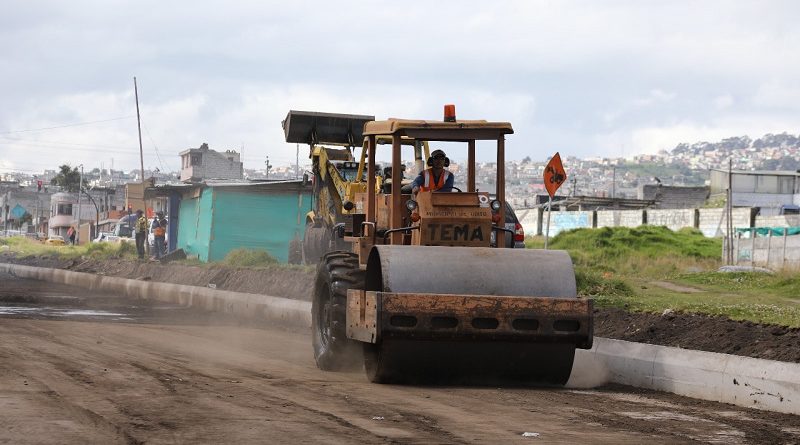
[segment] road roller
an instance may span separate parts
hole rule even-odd
[[[342,206],[351,211],[333,233],[350,249],[326,252],[317,267],[312,302],[312,340],[316,364],[322,370],[334,371],[363,367],[370,382],[385,383],[564,385],[570,376],[576,348],[591,349],[593,337],[593,300],[578,297],[572,261],[566,251],[506,248],[505,237],[514,235],[505,226],[505,136],[514,132],[511,123],[456,119],[453,106],[446,106],[443,121],[394,119],[365,122],[361,161],[368,187]],[[427,147],[465,151],[466,184],[455,183],[452,187],[412,187],[414,177],[433,162]],[[476,150],[487,150],[496,156],[495,193],[476,189]],[[376,158],[390,159],[390,168],[377,169]],[[404,178],[405,164],[413,164],[412,174]]]

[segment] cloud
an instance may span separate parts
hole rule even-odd
[[[786,108],[796,110],[800,109],[800,84],[795,80],[795,85],[788,85],[782,82],[772,81],[766,83],[759,86],[754,96],[753,103],[759,107],[774,108]]]
[[[742,2],[667,2],[501,1],[490,5],[484,2],[408,2],[400,9],[392,1],[350,2],[203,1],[191,3],[154,1],[100,3],[78,0],[69,4],[47,0],[33,7],[21,1],[8,6],[0,20],[0,81],[4,86],[4,106],[0,111],[0,159],[17,169],[36,170],[63,158],[87,164],[114,157],[116,168],[138,168],[138,138],[134,119],[27,134],[2,134],[9,131],[133,116],[132,76],[139,79],[146,167],[177,165],[177,152],[207,142],[216,149],[243,148],[246,168],[261,168],[266,155],[274,165],[294,162],[295,150],[284,142],[280,124],[289,108],[438,120],[444,103],[456,103],[459,118],[511,121],[516,133],[507,138],[508,159],[543,159],[556,150],[579,156],[612,156],[672,147],[676,144],[746,134],[793,131],[800,116],[800,59],[795,56],[800,34],[795,22],[800,5],[792,1]],[[27,156],[31,149],[41,150],[40,157]]]
[[[732,95],[728,94],[717,96],[714,100],[714,105],[717,110],[723,110],[727,109],[734,104],[734,99]]]

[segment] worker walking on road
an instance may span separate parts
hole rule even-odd
[[[145,251],[145,244],[147,239],[148,227],[148,223],[147,219],[144,215],[143,211],[140,209],[136,211],[137,219],[135,225],[135,239],[138,257],[140,259],[144,259]]]

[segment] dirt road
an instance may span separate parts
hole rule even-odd
[[[0,276],[0,443],[530,443],[800,443],[800,417],[751,410],[627,388],[561,389],[407,387],[369,384],[361,373],[324,373],[314,367],[308,334],[255,326],[243,326],[230,319],[209,317],[206,313],[103,295],[88,295],[82,290]]]

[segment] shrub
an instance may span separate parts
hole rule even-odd
[[[256,267],[279,263],[277,259],[264,250],[259,250],[240,248],[229,252],[221,262],[223,264],[234,267]]]

